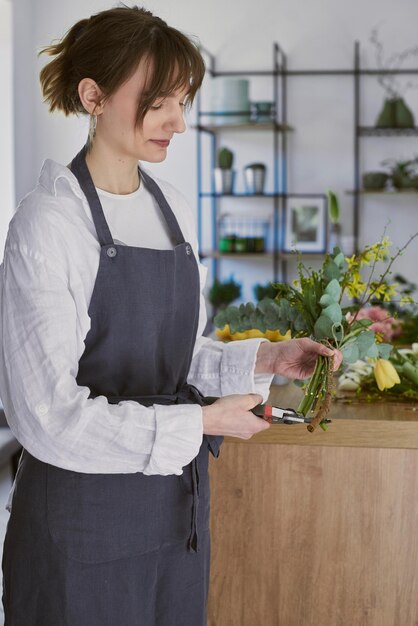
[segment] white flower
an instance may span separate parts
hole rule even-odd
[[[360,381],[360,377],[354,373],[345,373],[340,376],[338,383],[338,389],[344,391],[355,391],[359,387]]]

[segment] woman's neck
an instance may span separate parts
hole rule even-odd
[[[95,186],[110,193],[121,195],[132,193],[138,189],[140,182],[138,171],[138,162],[132,159],[128,160],[121,157],[106,148],[106,146],[98,146],[96,137],[91,148],[86,155],[86,162]]]

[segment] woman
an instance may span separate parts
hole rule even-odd
[[[208,454],[218,455],[222,435],[247,438],[269,426],[250,412],[267,395],[272,373],[304,378],[312,372],[317,355],[333,352],[306,339],[275,346],[255,339],[228,346],[202,337],[206,314],[201,296],[205,271],[199,263],[191,213],[180,194],[164,181],[155,182],[137,163],[164,161],[172,136],[185,130],[183,110],[192,100],[203,79],[204,67],[199,51],[189,39],[144,9],[123,7],[104,11],[74,25],[60,42],[43,50],[55,58],[41,71],[41,86],[51,111],[90,114],[89,142],[67,167],[49,160],[44,163],[37,187],[24,198],[10,224],[1,278],[2,348],[0,392],[11,428],[24,448],[14,490],[3,556],[5,625],[80,626],[172,626],[197,626],[205,624],[209,565],[209,511]],[[202,394],[224,396],[206,407]]]

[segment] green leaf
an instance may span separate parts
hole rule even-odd
[[[326,282],[330,282],[331,280],[335,279],[339,280],[341,274],[340,269],[336,263],[330,258],[324,263],[323,270],[323,275]]]
[[[330,305],[323,309],[321,317],[325,316],[330,319],[333,323],[338,324],[341,322],[342,318],[342,313],[340,305],[338,303],[334,302],[334,303]]]
[[[334,258],[333,260],[336,265],[340,268],[342,267],[345,261],[345,259],[344,254],[340,251]],[[336,248],[336,249],[340,250],[337,248]]]
[[[356,362],[359,358],[359,350],[356,341],[350,341],[341,348],[341,350],[343,357],[343,362],[348,363],[352,363]]]
[[[296,318],[293,323],[294,330],[298,333],[299,333],[303,332],[306,336],[307,335],[309,329],[304,318],[301,314],[298,314]],[[283,332],[279,329],[282,334],[286,334]]]
[[[379,352],[378,347],[374,342],[369,348],[362,358],[376,358],[379,356]]]
[[[339,222],[340,214],[339,203],[337,195],[333,191],[329,189],[327,190],[328,206],[328,210],[330,219],[332,223],[336,224]]]
[[[357,320],[351,325],[351,329],[352,331],[356,330],[360,328],[366,328],[372,325],[373,321],[368,319],[364,318],[365,319]]]
[[[221,311],[215,316],[214,321],[216,328],[223,328],[227,324],[229,324],[231,320],[238,321],[239,316],[239,312],[237,306],[228,306],[225,310]]]
[[[359,358],[361,359],[365,357],[370,347],[375,344],[375,333],[372,331],[365,331],[359,335],[358,335],[356,343],[358,347],[360,355]]]
[[[334,303],[335,301],[335,299],[330,295],[326,293],[324,293],[321,297],[319,302],[322,307],[326,307]]]
[[[384,359],[388,359],[392,351],[392,345],[384,343],[379,343],[381,344],[377,344],[379,355],[379,357]]]
[[[334,277],[327,285],[325,289],[325,294],[326,294],[330,295],[333,299],[334,301],[338,301],[340,297],[341,293],[341,287],[339,281],[335,278]]]
[[[333,334],[332,332],[333,328],[333,323],[331,319],[325,315],[321,315],[315,323],[314,328],[314,335],[316,339],[321,339],[332,338]]]

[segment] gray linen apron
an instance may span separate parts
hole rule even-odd
[[[142,474],[87,474],[65,470],[40,461],[24,451],[18,473],[3,554],[5,626],[201,626],[205,625],[210,558],[208,452],[218,456],[221,437],[205,437],[198,455],[184,470],[183,476],[146,476]],[[85,339],[85,350],[79,362],[77,383],[90,388],[90,397],[105,395],[111,404],[130,399],[148,406],[153,404],[204,403],[204,398],[187,380],[197,330],[199,309],[199,280],[197,264],[190,244],[185,241],[175,216],[158,186],[149,176],[141,172],[141,180],[154,196],[167,223],[173,242],[173,250],[157,250],[115,244],[86,164],[84,147],[71,163],[71,168],[88,200],[101,248],[99,267],[89,308],[91,327]]]

